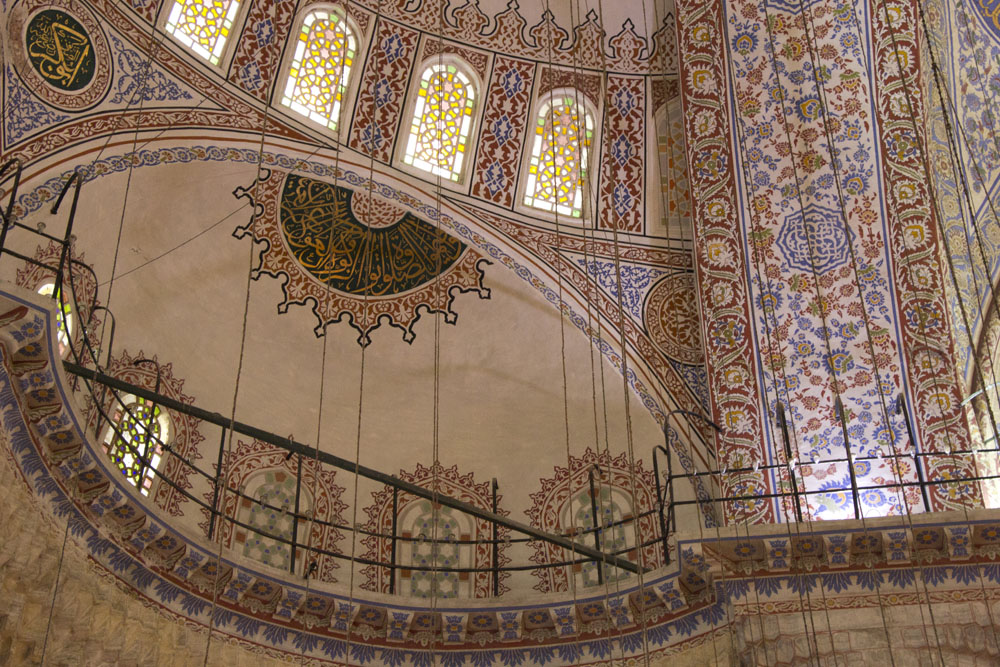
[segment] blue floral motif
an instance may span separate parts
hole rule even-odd
[[[361,663],[362,665],[371,663],[375,658],[375,653],[376,649],[374,646],[362,643],[355,642],[351,642],[350,647],[351,657]]]
[[[508,100],[525,88],[523,78],[515,68],[510,68],[499,79],[500,84]]]
[[[845,224],[840,212],[829,209],[813,204],[808,204],[802,212],[796,212],[786,216],[777,235],[776,242],[790,267],[805,272],[815,271],[822,274],[845,265],[850,259],[848,243],[854,243],[854,232],[848,227],[850,240],[845,232]]]
[[[869,570],[855,573],[857,584],[864,590],[876,591],[882,583],[882,574],[877,570]]]
[[[523,651],[516,649],[510,649],[506,650],[503,650],[499,652],[501,663],[509,667],[517,667],[523,663],[525,657]]]
[[[126,47],[123,41],[111,35],[117,57],[116,63],[118,71],[115,94],[108,100],[112,104],[137,104],[141,93],[141,101],[171,101],[192,99],[190,92],[158,66],[151,66],[151,61],[134,50]]]
[[[952,576],[955,581],[967,586],[977,581],[979,577],[978,567],[973,565],[952,566]]]
[[[619,265],[623,307],[630,313],[641,320],[643,299],[654,282],[667,272],[640,265],[624,264]],[[618,301],[618,273],[614,262],[602,261],[589,257],[585,259],[577,259],[577,264],[582,267],[609,293],[613,300]]]
[[[236,631],[245,638],[253,638],[260,630],[264,624],[256,619],[248,616],[239,615],[236,619],[234,625]]]
[[[514,127],[507,115],[503,114],[492,123],[491,129],[498,143],[498,146],[502,146],[514,135]]]
[[[886,572],[886,577],[889,583],[899,588],[903,588],[904,589],[914,584],[915,580],[915,576],[912,570],[906,569],[899,569],[897,570],[890,570]]]
[[[848,590],[851,584],[850,579],[850,574],[842,572],[829,572],[821,574],[821,577],[824,589],[838,593]]]
[[[12,144],[37,130],[44,130],[57,123],[67,120],[69,116],[55,112],[33,96],[23,84],[12,66],[5,67],[6,99],[5,112],[5,139],[8,144]]]
[[[405,651],[399,649],[389,648],[384,648],[381,652],[381,659],[383,664],[392,667],[396,667],[405,664],[407,655]]]
[[[555,655],[554,647],[548,646],[542,646],[544,647],[531,648],[527,649],[532,663],[543,666],[554,659]]]
[[[559,655],[559,659],[565,662],[572,664],[580,660],[583,655],[583,649],[576,643],[562,645],[557,647],[557,651]]]
[[[336,659],[345,655],[347,650],[347,644],[343,640],[335,639],[325,639],[322,648],[323,653],[332,659]]]
[[[494,161],[487,169],[483,175],[484,182],[487,188],[493,196],[500,192],[505,188],[507,180],[503,167],[499,163],[499,161]]]

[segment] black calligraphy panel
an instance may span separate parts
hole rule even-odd
[[[94,77],[96,62],[93,45],[85,29],[75,18],[64,12],[52,9],[37,12],[28,23],[25,39],[27,55],[32,66],[48,84],[65,91],[75,91],[86,87]]]
[[[362,296],[380,297],[400,294],[433,280],[456,262],[467,248],[464,244],[410,213],[386,228],[370,228],[357,219],[351,211],[352,190],[290,173],[285,183],[280,204],[280,218],[283,235],[290,251],[303,268],[320,281],[341,292]]]

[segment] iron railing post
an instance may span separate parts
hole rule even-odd
[[[859,520],[861,516],[858,494],[858,487],[854,465],[853,456],[851,449],[846,421],[846,416],[841,399],[838,395],[835,399],[834,405],[837,416],[840,420],[849,469],[849,476],[853,500],[854,518]]]
[[[297,456],[296,479],[296,489],[294,503],[294,507],[292,529],[292,536],[290,573],[294,574],[295,570],[295,564],[297,553],[297,536],[298,520],[300,509],[301,488],[302,474],[302,455]]]
[[[213,493],[211,513],[211,520],[209,526],[208,539],[212,541],[215,531],[217,518],[220,513],[218,508],[219,494],[219,486],[222,475],[222,469],[227,429],[223,426],[221,429],[221,433],[217,464],[213,485]]]
[[[803,521],[797,481],[795,473],[791,447],[790,438],[787,421],[783,404],[778,401],[776,409],[776,413],[779,429],[781,430],[786,458],[786,464],[788,467],[793,492],[793,496],[796,519],[800,523]]]
[[[499,556],[498,527],[496,523],[492,521],[491,525],[492,541],[492,565],[493,597],[499,597]],[[491,507],[493,513],[496,514],[498,509],[497,495],[498,485],[496,478],[492,478],[491,485],[492,494]]]
[[[590,499],[593,523],[595,549],[601,552],[601,540],[600,535],[602,530],[602,526],[598,514],[597,501],[593,473],[593,467],[588,472]],[[594,563],[597,568],[598,584],[603,584],[603,563],[599,562]]]
[[[398,487],[393,487],[392,508],[391,537],[390,566],[389,594],[395,594],[397,548],[397,528],[398,506]]]

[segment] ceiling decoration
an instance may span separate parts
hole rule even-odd
[[[408,343],[414,340],[413,326],[422,311],[443,313],[448,324],[458,321],[452,305],[456,293],[473,291],[486,300],[491,294],[482,284],[481,256],[465,244],[411,213],[377,196],[292,173],[272,169],[257,185],[257,205],[264,214],[234,231],[235,238],[251,237],[263,247],[259,266],[254,269],[254,279],[264,275],[282,278],[285,299],[279,306],[279,312],[286,312],[289,306],[310,304],[318,320],[316,335],[322,335],[326,325],[346,319],[359,333],[359,345],[370,343],[369,334],[385,320],[404,331],[403,337]],[[254,186],[235,190],[236,197],[254,200]]]
[[[65,0],[26,0],[12,7],[7,32],[12,50],[12,61],[18,73],[27,83],[30,90],[50,104],[63,110],[81,110],[91,107],[102,99],[110,84],[112,68],[109,46],[97,20],[83,4]]]
[[[483,541],[491,537],[491,525],[486,521],[462,514],[449,512],[447,516],[442,516],[448,524],[432,527],[421,521],[420,509],[429,502],[401,492],[397,498],[399,519],[396,534],[406,538],[417,538],[423,533],[428,540],[434,531],[444,539],[446,535],[462,541],[480,540],[475,544],[456,544],[454,550],[459,566],[475,568],[483,571],[469,573],[454,586],[458,591],[458,598],[488,598],[494,595],[490,569],[493,556],[492,545]],[[438,461],[429,466],[418,464],[413,472],[399,471],[399,478],[484,509],[491,509],[492,500],[489,482],[476,483],[473,473],[460,474],[457,465],[446,468]],[[372,503],[363,509],[368,519],[363,528],[381,535],[393,535],[393,490],[388,486],[372,494]],[[389,593],[392,574],[385,568],[367,564],[361,571],[366,580],[359,587],[372,592]],[[363,558],[389,563],[394,547],[391,540],[368,534],[361,541],[366,548]],[[424,559],[426,566],[440,566],[443,553],[436,561],[420,551],[430,548],[419,543],[407,542],[399,545],[398,563],[417,563]],[[395,593],[426,597],[426,583],[422,586],[414,572],[403,570]],[[509,590],[506,582],[511,572],[499,572],[497,591],[501,594]],[[504,553],[509,545],[501,544],[497,556],[498,565],[502,567],[510,563],[510,558]],[[499,526],[497,536],[501,541],[510,536],[509,529]],[[507,517],[510,512],[497,506],[496,513]],[[448,590],[447,582],[438,581],[439,590]],[[502,500],[502,495],[497,494],[497,504]]]
[[[667,356],[688,364],[702,364],[703,358],[699,328],[699,317],[694,277],[693,273],[675,273],[664,278],[657,282],[647,295],[644,307],[644,320],[648,328],[650,336],[659,349]]]
[[[200,421],[191,416],[167,410],[173,432],[172,447],[176,456],[164,456],[160,474],[174,481],[176,486],[167,484],[155,484],[151,495],[153,503],[171,516],[178,517],[184,514],[184,506],[189,501],[184,493],[192,488],[196,475],[184,461],[196,461],[204,457],[198,445],[206,439],[200,431]],[[126,350],[122,350],[121,354],[113,358],[104,372],[113,377],[150,390],[158,387],[161,394],[191,406],[195,399],[183,392],[184,380],[175,376],[172,363],[159,363],[155,355],[151,356],[152,363],[135,364],[146,357],[142,350],[134,357]],[[102,435],[105,427],[104,415],[113,415],[117,404],[113,394],[109,392],[99,410],[89,396],[84,412],[87,432]]]

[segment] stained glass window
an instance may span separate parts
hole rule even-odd
[[[545,102],[538,115],[535,126],[523,204],[548,211],[577,218],[582,217],[584,196],[583,191],[588,152],[593,137],[594,123],[592,115],[570,93],[555,96]]]
[[[70,346],[70,339],[73,329],[73,317],[68,295],[62,301],[61,308],[57,305],[56,312],[58,327],[57,337],[60,355],[64,357]],[[55,284],[51,282],[43,284],[38,290],[38,293],[45,296],[55,296],[56,303],[60,302],[59,296],[55,289]]]
[[[632,526],[621,521],[626,517],[619,502],[626,500],[617,493],[613,493],[610,487],[603,485],[596,491],[597,497],[592,504],[589,488],[586,488],[574,498],[571,508],[575,515],[572,524],[568,521],[568,517],[564,517],[565,527],[574,526],[579,531],[592,531],[595,525],[593,508],[596,504],[600,528],[599,534],[601,549],[606,553],[619,552],[627,547],[626,525]],[[576,571],[579,586],[591,586],[600,583],[598,576],[598,563],[588,562]],[[602,563],[604,581],[613,582],[627,577],[629,573],[606,563]],[[592,547],[595,543],[593,532],[587,532],[581,541]],[[627,558],[627,554],[622,555]]]
[[[461,528],[461,518],[446,507],[439,507],[435,510],[429,500],[416,501],[401,523],[409,529],[404,531],[404,536],[415,539],[409,542],[411,556],[409,560],[411,565],[423,568],[443,568],[439,570],[403,570],[402,578],[409,580],[409,587],[399,587],[414,597],[426,598],[430,597],[445,598],[458,597],[463,583],[468,581],[468,573],[459,573],[443,570],[459,567],[463,548],[469,550],[469,545],[458,543],[460,539],[469,539],[468,531]]]
[[[307,15],[298,33],[287,82],[282,99],[282,104],[320,124],[336,130],[351,68],[355,57],[357,43],[353,32],[341,16],[331,10],[318,10]]]
[[[657,119],[656,129],[660,180],[660,193],[662,209],[661,221],[667,237],[674,238],[691,239],[691,204],[685,153],[683,119],[678,100],[676,104],[672,103],[666,113],[661,114]]]
[[[242,519],[252,530],[248,531],[244,544],[243,554],[267,565],[287,570],[290,566],[291,552],[290,544],[281,540],[292,540],[296,489],[296,480],[294,476],[282,470],[270,470],[264,473],[260,485],[252,493],[252,497],[259,502],[250,503],[249,511]]]
[[[459,182],[472,124],[472,117],[475,101],[475,92],[469,77],[454,65],[441,63],[432,65],[426,69],[421,77],[409,136],[403,158],[404,162],[420,169]]]
[[[175,0],[164,28],[183,44],[214,65],[218,65],[239,8],[239,0]]]
[[[113,416],[113,427],[108,428],[104,441],[104,449],[117,467],[131,484],[138,487],[142,495],[148,495],[163,453],[163,444],[168,442],[170,435],[169,420],[159,407],[145,399],[129,395],[116,404]]]

